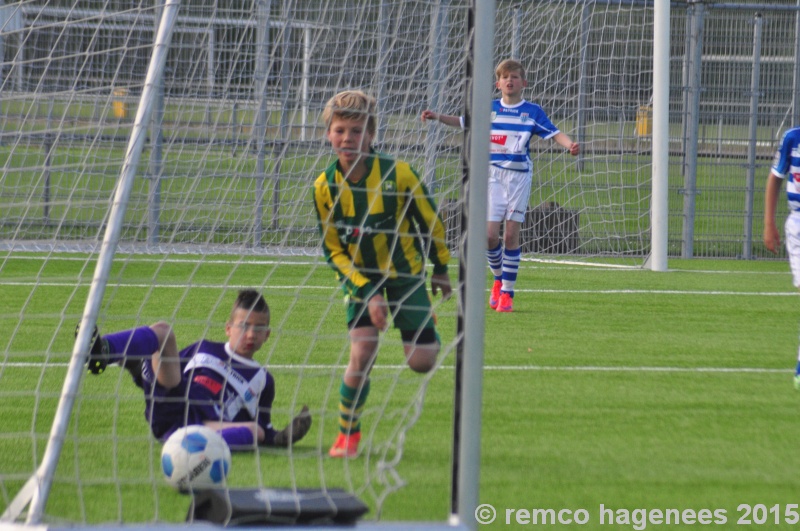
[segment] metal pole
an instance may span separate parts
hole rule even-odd
[[[446,62],[443,56],[446,44],[447,32],[447,11],[449,4],[449,0],[441,0],[432,7],[429,38],[428,83],[428,108],[432,109],[437,112],[442,112],[442,94],[447,74],[444,69]],[[435,196],[437,186],[435,174],[438,150],[443,136],[442,128],[437,125],[431,125],[426,129],[427,139],[424,143],[425,155],[425,164],[423,180]]]
[[[280,98],[282,111],[279,118],[279,138],[283,141],[287,141],[290,136],[290,100],[291,78],[293,74],[290,64],[290,51],[292,44],[292,21],[294,18],[294,8],[292,2],[284,2],[282,8],[282,12],[285,23],[283,26],[281,34],[281,40],[280,71],[279,69],[281,91]]]
[[[510,58],[518,60],[520,59],[519,44],[521,41],[521,26],[520,22],[522,9],[518,4],[513,10],[514,14],[512,18],[511,47]]]
[[[388,97],[386,67],[389,62],[388,58],[390,47],[385,31],[377,31],[377,48],[378,52],[373,75],[374,83],[377,93],[377,107],[384,115],[391,115],[392,111],[388,103]],[[378,28],[390,28],[396,22],[392,19],[389,6],[385,0],[381,0],[378,7]],[[388,120],[379,120],[377,134],[375,139],[378,146],[382,145],[385,139]]]
[[[9,24],[10,14],[8,10],[4,8],[4,0],[0,0],[0,57],[4,63],[5,61],[5,40],[4,33],[10,29]],[[0,99],[0,115],[4,115],[2,108],[4,100]]]
[[[42,463],[36,473],[38,484],[32,495],[31,504],[26,523],[31,526],[41,522],[67,431],[72,410],[84,370],[85,356],[102,301],[113,259],[121,233],[126,209],[146,137],[146,127],[153,109],[154,94],[163,72],[180,2],[179,0],[166,0],[162,20],[158,31],[135,120],[128,145],[96,268],[81,322],[79,334],[74,345],[68,370]]]
[[[269,28],[271,0],[256,0],[255,8],[256,12],[255,16],[257,27],[256,35],[255,62],[255,70],[253,84],[253,95],[258,105],[256,111],[250,141],[256,152],[256,167],[254,176],[256,183],[253,236],[255,246],[261,245],[264,230],[263,223],[266,173],[265,150],[266,125],[268,117],[267,102],[267,80],[269,69],[270,47]]]
[[[216,47],[214,26],[212,22],[206,33],[208,38],[207,41],[206,68],[206,85],[207,96],[209,103],[206,107],[206,123],[211,127],[214,121],[212,110],[212,106],[209,102],[213,101],[215,88],[215,74],[216,70],[215,63]]]
[[[577,123],[577,141],[582,146],[586,146],[586,119],[587,77],[589,47],[588,45],[591,26],[591,19],[592,11],[590,3],[586,3],[582,9],[581,24],[580,72],[578,82],[578,100]],[[582,150],[577,159],[577,167],[578,171],[583,171],[585,154]]]
[[[151,148],[148,173],[149,181],[149,193],[148,202],[149,206],[148,227],[148,243],[155,246],[160,240],[161,185],[161,181],[163,174],[163,129],[164,107],[164,82],[162,76],[156,84],[154,92],[154,106],[151,123]],[[164,11],[161,6],[156,6],[155,21],[158,26]]]
[[[694,5],[695,15],[693,19],[691,36],[692,46],[689,68],[689,93],[687,115],[686,172],[684,178],[684,191],[682,245],[682,258],[691,258],[693,254],[695,209],[696,199],[697,148],[699,132],[699,108],[701,84],[701,69],[704,29],[704,15],[705,7],[701,0]]]
[[[792,121],[792,126],[796,126],[800,121],[800,11],[799,9],[795,16],[795,39],[794,62],[793,90]],[[797,6],[800,10],[800,0],[797,0]]]
[[[25,63],[22,59],[26,56],[24,51],[25,41],[22,30],[25,26],[25,16],[22,4],[18,3],[14,5],[5,6],[5,0],[0,0],[0,58],[5,58],[5,53],[4,49],[6,41],[6,36],[16,34],[17,49],[12,60],[15,62],[19,61],[14,67],[10,84],[11,90],[22,92],[24,87]],[[37,12],[43,8],[36,7]]]
[[[656,0],[654,4],[653,81],[653,119],[652,142],[652,189],[651,212],[651,251],[648,263],[649,268],[654,271],[666,271],[668,267],[668,194],[669,162],[669,61],[670,39],[670,0]]]
[[[745,217],[744,226],[743,259],[752,259],[753,227],[753,210],[755,182],[756,154],[760,73],[761,46],[763,21],[760,13],[756,13],[754,17],[753,60],[751,80],[751,91],[749,125],[749,139],[747,159],[747,172],[745,196]]]
[[[494,38],[495,2],[491,0],[473,0],[472,13],[472,64],[468,65],[467,92],[469,103],[465,117],[464,161],[465,165],[466,204],[462,212],[462,227],[466,227],[466,240],[463,244],[460,280],[462,303],[460,314],[463,318],[463,334],[459,342],[457,355],[459,363],[456,378],[458,418],[454,436],[454,471],[456,491],[452,499],[451,520],[472,529],[476,528],[475,511],[478,506],[479,486],[484,328],[484,301],[486,281],[485,260],[485,239],[487,207],[485,199],[489,167],[489,152],[487,144],[491,129],[489,108],[492,97],[492,80]]]
[[[43,202],[43,220],[45,225],[49,225],[50,221],[51,181],[52,155],[54,144],[55,135],[51,131],[53,121],[54,101],[52,98],[48,100],[48,108],[44,139],[43,140],[43,149],[45,156],[43,168],[44,179]]]
[[[682,100],[681,115],[681,135],[680,139],[681,167],[681,174],[683,177],[686,173],[686,153],[688,118],[687,114],[689,106],[689,64],[691,60],[693,47],[692,34],[693,21],[695,14],[695,10],[692,5],[686,10],[685,29],[685,39],[684,54],[682,66],[681,93]]]
[[[272,180],[273,184],[272,193],[272,203],[270,229],[278,232],[280,221],[280,202],[282,162],[290,142],[291,129],[289,120],[290,116],[290,105],[289,101],[291,84],[289,79],[292,74],[289,62],[289,52],[291,45],[292,21],[294,13],[294,5],[290,2],[283,2],[282,11],[285,22],[281,35],[280,90],[281,110],[279,121],[279,132],[277,140],[273,145],[273,155],[274,159]]]
[[[301,90],[301,123],[300,140],[303,141],[307,140],[307,133],[309,110],[309,86],[311,54],[311,28],[307,26],[302,28],[303,34],[303,58],[302,67]]]

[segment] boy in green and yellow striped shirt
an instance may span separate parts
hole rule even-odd
[[[377,127],[375,99],[359,91],[344,91],[331,98],[323,112],[327,136],[338,158],[315,181],[314,198],[325,257],[336,272],[345,294],[350,342],[350,356],[340,389],[340,432],[329,453],[333,457],[356,457],[360,438],[360,415],[369,392],[369,373],[377,354],[379,332],[388,329],[388,311],[392,314],[395,327],[400,330],[407,362],[412,370],[423,374],[434,367],[440,346],[429,295],[426,290],[425,255],[433,265],[430,290],[434,296],[440,291],[446,300],[452,291],[447,270],[450,254],[445,242],[445,229],[432,198],[414,170],[406,163],[376,152],[371,148]]]

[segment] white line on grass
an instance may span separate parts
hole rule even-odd
[[[623,289],[576,290],[562,289],[521,289],[515,288],[514,292],[531,293],[572,294],[649,294],[684,295],[730,295],[753,296],[797,296],[797,291],[779,292],[752,292],[722,291],[716,290],[712,291],[674,290],[645,290]]]
[[[757,373],[774,374],[791,372],[791,369],[782,369],[751,367],[669,367],[647,366],[576,366],[504,365],[486,365],[483,370],[490,371],[519,371],[542,372],[654,372],[677,373]],[[267,365],[270,370],[291,370],[295,371],[310,370],[340,370],[345,369],[347,365],[321,364],[310,364],[306,365],[292,364]],[[40,368],[45,364],[29,362],[8,362],[4,367],[23,368]],[[386,364],[375,364],[372,369],[385,370],[397,370],[406,368],[406,365]],[[68,363],[48,363],[47,367],[67,367]],[[441,365],[440,369],[454,370],[454,365]]]
[[[570,266],[569,269],[589,268],[604,269],[611,271],[650,271],[642,266],[591,262],[584,262],[577,260],[557,260],[523,256],[521,264],[526,269],[537,269],[539,264]],[[300,257],[288,256],[283,258],[259,259],[250,257],[227,260],[223,258],[203,259],[202,264],[231,265],[294,265],[326,266],[324,259],[310,260]],[[739,274],[778,275],[787,276],[791,274],[787,271],[765,271],[715,270],[700,270],[677,268],[669,268],[666,273],[674,272],[712,274]],[[6,258],[10,260],[65,261],[86,262],[87,258],[75,256],[50,254],[45,256],[11,255]],[[163,258],[158,258],[146,256],[133,255],[135,261],[147,263],[185,263],[196,265],[198,261],[196,257],[186,258],[177,257]],[[127,252],[116,254],[128,256]]]
[[[140,263],[153,263],[188,264],[195,265],[199,262],[205,265],[211,264],[216,265],[320,265],[328,266],[323,258],[316,260],[289,257],[270,259],[256,259],[252,258],[238,259],[232,259],[216,258],[212,259],[184,258],[157,258],[148,256],[130,255],[126,253],[116,253],[116,256],[131,256],[133,261]],[[86,262],[88,257],[67,256],[63,255],[29,256],[10,255],[6,258],[10,260],[44,261],[81,262]]]
[[[558,269],[572,270],[592,268],[599,269],[604,269],[611,272],[626,272],[635,271],[650,272],[650,270],[642,266],[589,262],[547,259],[524,257],[521,258],[521,264],[528,266],[527,269],[537,269],[536,263],[542,264],[571,266]],[[716,270],[675,268],[671,267],[664,273],[690,273],[736,275],[736,274],[747,275],[755,274],[760,275],[771,275],[790,276],[791,274],[787,267],[784,271],[758,271],[736,270]]]
[[[560,294],[588,294],[611,295],[621,294],[670,295],[697,295],[756,296],[764,296],[768,297],[781,296],[797,296],[797,291],[777,292],[759,292],[684,290],[607,289],[587,290],[553,289],[525,289],[515,288],[515,292],[523,293]],[[74,282],[7,282],[0,282],[0,286],[76,287]],[[302,289],[321,290],[336,290],[336,286],[326,285],[270,285],[268,289],[298,290]],[[253,286],[247,285],[233,285],[193,284],[191,289],[245,289]],[[114,287],[147,289],[151,288],[153,284],[145,283],[119,283]],[[158,289],[186,289],[187,285],[179,284],[159,284]],[[88,287],[91,281],[87,281],[84,285]]]
[[[539,263],[555,265],[565,265],[592,268],[603,268],[628,271],[635,270],[645,270],[642,266],[634,265],[613,264],[589,262],[584,262],[576,260],[561,260],[537,258],[525,257],[521,257],[521,263]]]

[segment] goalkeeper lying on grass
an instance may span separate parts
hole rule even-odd
[[[218,431],[233,450],[251,450],[256,445],[286,447],[303,438],[310,429],[311,419],[307,406],[281,431],[274,430],[271,421],[271,409],[275,394],[275,383],[272,375],[252,358],[269,337],[270,309],[260,293],[253,290],[244,290],[239,293],[225,327],[228,343],[201,340],[179,351],[172,327],[164,322],[102,336],[94,329],[87,369],[94,374],[100,374],[112,363],[124,366],[145,394],[145,416],[155,437],[163,442],[176,430],[186,425],[202,424]]]

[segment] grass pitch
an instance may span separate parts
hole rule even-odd
[[[486,327],[480,503],[493,505],[497,518],[487,529],[531,526],[533,517],[552,528],[614,529],[683,528],[791,529],[800,483],[792,467],[800,428],[795,417],[800,394],[791,387],[798,343],[797,298],[786,263],[779,261],[670,261],[670,272],[523,262],[513,314],[486,313]],[[235,487],[254,484],[316,486],[359,488],[382,520],[445,521],[449,510],[453,388],[452,352],[429,382],[421,417],[407,435],[397,477],[385,477],[385,482],[407,483],[378,505],[360,479],[375,460],[374,453],[346,463],[323,457],[336,432],[325,412],[336,407],[330,385],[337,385],[344,357],[343,312],[329,271],[322,267],[250,266],[246,263],[207,265],[207,275],[189,262],[161,265],[154,273],[146,261],[125,267],[102,314],[105,329],[128,326],[122,315],[155,320],[180,317],[179,343],[186,344],[202,333],[221,340],[220,328],[201,319],[210,313],[223,323],[232,295],[221,290],[218,279],[264,287],[273,311],[273,336],[262,352],[278,381],[276,424],[281,427],[302,401],[320,404],[311,434],[290,455],[281,449],[234,456],[231,480]],[[0,324],[6,344],[0,372],[0,491],[5,508],[41,456],[63,377],[73,329],[85,299],[87,275],[80,260],[50,260],[44,269],[36,259],[4,256]],[[158,477],[159,444],[152,440],[142,414],[142,396],[122,371],[111,369],[100,377],[85,377],[48,508],[50,521],[182,521],[189,499],[169,490]],[[381,377],[402,361],[398,345],[389,340],[379,357],[366,425],[377,425],[381,402],[391,386],[399,403],[410,394],[415,377],[406,369],[401,380]],[[455,301],[440,306],[439,324],[445,342],[452,339],[455,326]],[[196,286],[179,302],[167,284],[191,269]],[[42,364],[41,351],[62,352],[63,358],[53,354]],[[317,337],[309,355],[306,336]],[[147,282],[160,284],[157,290],[146,289]]]

